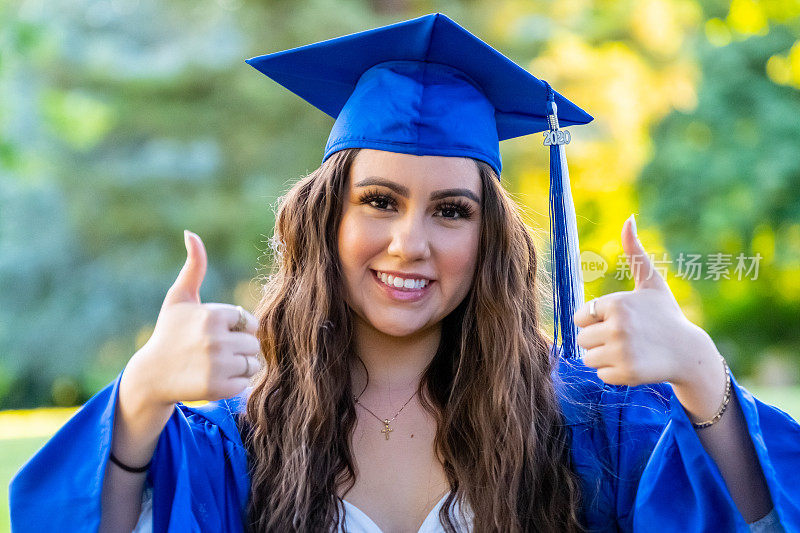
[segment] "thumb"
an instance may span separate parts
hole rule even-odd
[[[181,302],[189,302],[200,303],[199,290],[205,276],[207,267],[207,256],[204,245],[200,237],[192,232],[184,230],[184,240],[187,251],[187,259],[178,275],[177,279],[169,290],[163,304],[165,306]]]
[[[634,290],[641,288],[660,288],[669,290],[665,280],[655,268],[652,261],[639,240],[636,234],[636,225],[633,213],[623,224],[622,235],[622,241],[624,253],[628,258],[629,264],[635,283]]]

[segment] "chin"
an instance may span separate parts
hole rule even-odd
[[[377,319],[367,319],[367,322],[374,328],[384,334],[395,337],[405,337],[413,335],[427,329],[428,325],[427,323],[410,322],[407,320],[387,318],[383,318]]]

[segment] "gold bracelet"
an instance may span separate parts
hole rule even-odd
[[[697,429],[707,427],[717,422],[723,414],[729,402],[731,393],[731,382],[730,371],[726,361],[722,355],[720,354],[725,370],[726,376],[726,388],[723,402],[717,413],[709,420],[699,423],[692,423],[692,426]]]

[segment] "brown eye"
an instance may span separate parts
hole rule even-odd
[[[454,220],[461,219],[469,219],[473,216],[474,210],[471,205],[461,202],[450,202],[448,203],[440,204],[438,207],[438,211],[442,213],[442,218]]]
[[[372,200],[368,203],[374,207],[381,209],[385,209],[389,205],[389,201],[385,198],[377,198]]]
[[[359,197],[359,204],[369,205],[379,210],[384,210],[395,205],[395,200],[390,196],[385,194],[374,192],[366,192]]]

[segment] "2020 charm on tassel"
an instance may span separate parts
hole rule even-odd
[[[577,328],[574,323],[573,314],[584,303],[584,296],[576,216],[572,197],[565,151],[565,145],[571,141],[570,131],[559,129],[557,109],[552,88],[545,82],[547,90],[547,118],[549,130],[544,131],[544,145],[550,147],[550,222],[551,244],[551,271],[554,288],[554,343],[557,347],[560,330],[564,358],[576,358],[582,355],[581,348],[577,343]]]

